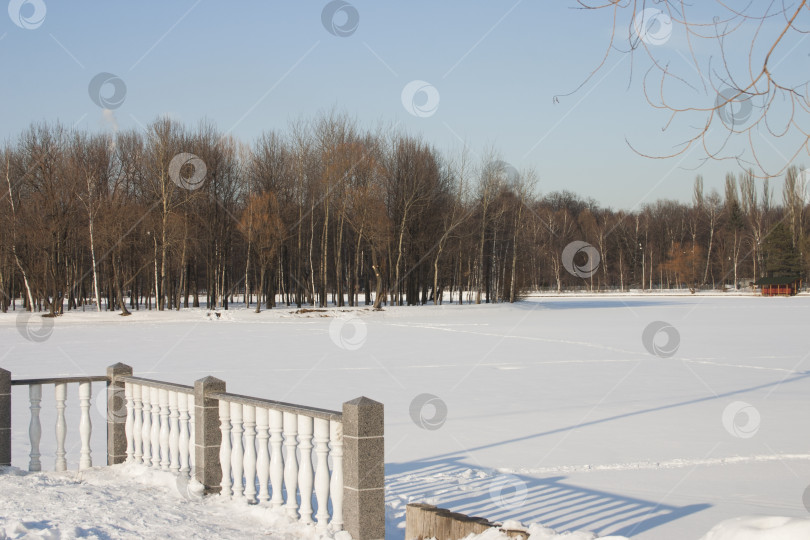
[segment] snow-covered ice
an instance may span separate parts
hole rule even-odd
[[[602,536],[621,535],[642,540],[699,539],[720,522],[745,516],[810,517],[802,501],[810,480],[810,431],[807,427],[810,381],[808,368],[810,297],[778,298],[701,295],[575,295],[536,297],[514,305],[395,307],[376,312],[360,307],[297,314],[285,307],[257,314],[238,308],[213,316],[205,309],[176,312],[136,312],[126,319],[110,313],[76,312],[58,318],[52,335],[43,342],[26,341],[18,330],[16,313],[0,314],[1,365],[17,378],[104,373],[105,366],[119,361],[132,365],[137,375],[187,384],[209,374],[227,380],[229,391],[332,409],[362,394],[386,404],[387,538],[403,538],[405,504],[422,501],[499,521],[514,519],[561,531],[590,530]],[[14,466],[27,467],[27,395],[15,386],[13,420]],[[53,394],[46,386],[43,404],[43,465],[53,468]],[[94,461],[98,465],[105,459],[101,411],[94,407]],[[670,325],[675,341],[660,331],[652,345],[641,340],[646,327],[659,320]],[[69,466],[75,469],[78,456],[75,431],[69,434]],[[77,416],[75,387],[67,399]],[[720,531],[710,538],[738,538]]]
[[[775,516],[745,516],[728,520],[719,524],[706,534],[701,540],[790,540],[806,538],[810,538],[810,520]]]

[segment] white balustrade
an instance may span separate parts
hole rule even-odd
[[[160,468],[160,390],[155,387],[150,387],[151,417],[151,430],[150,434],[151,456],[151,466],[155,468]]]
[[[190,442],[189,429],[189,419],[188,394],[176,392],[177,405],[179,413],[178,436],[179,469],[179,473],[185,476],[189,476],[190,471],[189,440]]]
[[[248,503],[266,503],[273,508],[284,507],[289,516],[307,524],[315,524],[319,532],[343,530],[343,424],[339,421],[219,399],[219,412],[221,436],[220,459],[222,470],[222,494],[246,498]]]
[[[253,504],[257,502],[256,497],[256,450],[255,446],[256,432],[255,428],[256,424],[256,410],[255,406],[247,405],[243,405],[244,421],[244,467],[245,489],[244,494],[249,504]]]
[[[30,419],[28,430],[30,447],[28,470],[34,472],[42,471],[40,447],[42,435],[42,426],[40,417],[42,406],[42,384],[28,384]],[[55,427],[55,459],[54,470],[63,471],[67,470],[66,448],[67,426],[66,416],[67,382],[61,382],[53,381],[56,416]],[[79,429],[80,449],[79,466],[80,470],[92,467],[90,440],[92,431],[92,426],[90,414],[92,389],[90,382],[80,382],[78,391],[80,414]]]
[[[270,476],[272,496],[271,503],[271,507],[275,508],[279,508],[283,506],[283,497],[284,463],[282,450],[283,416],[283,412],[276,410],[269,410],[269,424],[271,453],[270,460]]]
[[[169,439],[168,443],[169,449],[169,470],[174,473],[178,473],[180,469],[180,461],[179,440],[180,438],[178,393],[175,391],[168,391],[169,409]]]
[[[256,410],[257,469],[257,473],[259,486],[258,502],[266,502],[270,500],[268,486],[270,471],[270,457],[268,445],[269,437],[269,410],[259,406]]]
[[[145,385],[141,385],[142,397],[142,412],[142,430],[141,434],[143,450],[142,463],[148,467],[151,463],[151,388]]]
[[[332,515],[331,526],[334,533],[343,529],[343,485],[344,481],[343,474],[343,425],[340,421],[330,420],[329,424],[332,462],[332,472],[330,488],[333,510]]]
[[[298,517],[297,508],[297,500],[296,496],[298,479],[298,465],[296,453],[297,441],[296,442],[297,430],[297,414],[288,412],[283,412],[283,424],[284,444],[286,448],[286,453],[284,467],[284,481],[286,489],[286,502],[285,506],[288,515],[295,520]]]
[[[29,471],[41,471],[41,463],[40,459],[41,455],[39,449],[42,431],[41,427],[40,416],[42,392],[42,388],[41,384],[31,384],[29,387],[29,397],[31,414],[29,428],[29,435],[31,450],[29,456]]]
[[[343,530],[343,426],[341,421],[300,414],[220,399],[218,405],[221,432],[220,461],[222,474],[221,493],[225,496],[243,497],[251,504],[264,503],[273,508],[284,507],[289,516],[306,524],[315,524],[320,533]],[[195,465],[195,397],[185,391],[128,382],[123,385],[126,404],[126,460],[189,477]],[[92,428],[90,418],[91,382],[80,382],[79,387],[79,404],[81,411],[79,430],[81,444],[79,470],[91,467],[90,442]],[[67,429],[65,418],[67,383],[55,383],[56,418],[56,471],[67,470],[65,441]],[[29,470],[41,470],[39,447],[41,436],[40,414],[42,385],[29,385],[31,417],[29,432],[31,447]]]
[[[314,421],[314,436],[317,468],[315,474],[315,490],[317,506],[317,528],[321,531],[327,531],[329,517],[328,505],[330,482],[328,463],[328,459],[329,449],[328,445],[330,437],[329,426],[330,422],[326,419],[316,418]]]
[[[144,420],[143,413],[144,408],[142,394],[142,386],[138,384],[132,384],[132,396],[134,404],[133,442],[134,444],[134,462],[139,464],[143,463],[144,454],[143,441],[143,424]]]
[[[233,494],[236,498],[244,496],[243,475],[244,455],[242,442],[243,426],[243,408],[242,404],[236,403],[230,403],[232,440],[231,444],[232,448],[231,453],[231,465],[233,480]]]
[[[219,400],[219,411],[221,436],[220,457],[220,463],[222,472],[221,487],[221,493],[223,496],[230,497],[232,493],[231,488],[231,443],[230,404],[223,400]]]
[[[160,464],[161,470],[168,471],[170,463],[170,430],[169,391],[163,387],[158,390],[159,394],[160,420],[159,441],[161,451],[161,457]]]
[[[65,471],[67,467],[65,446],[65,442],[67,430],[65,415],[67,387],[67,383],[55,383],[55,398],[57,415],[55,432],[56,436],[55,471]]]
[[[149,386],[145,384],[125,383],[124,391],[126,400],[127,414],[125,429],[127,444],[127,461],[138,463],[189,476],[194,465],[194,396],[183,391]]]
[[[189,474],[192,475],[195,468],[196,459],[195,434],[195,402],[193,393],[186,396],[187,398],[189,413],[189,464],[190,470]]]
[[[134,462],[134,442],[133,438],[134,422],[134,414],[133,391],[131,383],[124,383],[124,394],[126,405],[126,421],[125,426],[126,448],[126,462]]]
[[[312,518],[313,511],[312,506],[313,484],[314,479],[312,463],[312,458],[313,418],[305,415],[298,415],[298,421],[300,461],[298,480],[301,501],[300,508],[300,521],[306,524],[313,523]]]
[[[90,416],[91,386],[91,382],[81,382],[79,385],[79,401],[81,411],[79,429],[81,445],[79,467],[80,470],[86,469],[92,467],[90,441],[92,428]]]

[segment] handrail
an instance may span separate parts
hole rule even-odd
[[[227,393],[210,393],[207,397],[219,400],[253,406],[267,408],[291,413],[300,414],[311,417],[342,422],[343,418],[342,412],[299,405],[242,395]]]
[[[46,378],[24,379],[14,379],[9,383],[13,386],[36,385],[48,384],[71,383],[96,382],[109,382],[108,376],[101,376],[90,376],[54,377]]]
[[[131,376],[116,376],[114,380],[126,383],[138,384],[165,390],[181,392],[187,394],[194,394],[194,386],[171,383],[141,377]]]

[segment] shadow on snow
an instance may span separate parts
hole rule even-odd
[[[629,537],[708,508],[711,504],[697,504],[680,507],[581,487],[565,482],[565,476],[542,478],[510,474],[501,474],[493,470],[485,470],[462,461],[456,451],[420,461],[386,464],[386,487],[388,512],[394,514],[387,522],[387,538],[404,539],[404,530],[395,528],[395,522],[404,519],[405,504],[412,502],[425,502],[472,516],[478,516],[497,521],[516,519],[525,524],[536,523],[562,531],[571,530],[590,530],[600,535],[613,534]],[[467,449],[464,453],[515,443],[627,417],[646,414],[706,401],[718,400],[757,390],[797,382],[810,376],[807,371],[785,379],[714,395],[608,417],[570,426]]]
[[[500,522],[511,519],[518,520],[524,524],[541,523],[560,532],[571,530],[589,530],[601,535],[608,534],[631,536],[708,508],[709,504],[677,506],[582,487],[566,482],[564,476],[541,478],[520,475],[504,474],[478,469],[459,458],[437,461],[431,460],[399,464],[389,464],[386,468],[386,484],[388,511],[395,513],[396,522],[404,519],[404,507],[407,502],[425,502],[472,516],[478,516]],[[392,527],[394,520],[389,519],[386,538],[404,538],[404,530]]]

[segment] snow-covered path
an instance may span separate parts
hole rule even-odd
[[[125,319],[110,314],[72,313],[57,320],[52,336],[39,344],[20,335],[15,314],[0,314],[0,364],[17,378],[102,373],[106,365],[119,361],[132,365],[136,374],[188,384],[207,374],[227,380],[229,391],[333,409],[363,394],[386,405],[386,464],[389,538],[403,538],[404,506],[409,501],[429,502],[497,520],[540,521],[559,530],[588,527],[603,535],[622,534],[643,540],[699,538],[718,522],[741,515],[760,514],[809,517],[801,498],[810,483],[810,432],[807,428],[810,382],[808,369],[810,297],[778,298],[699,296],[604,295],[533,298],[515,305],[400,307],[375,313],[365,309],[294,314],[290,308],[256,314],[242,308],[211,317],[206,310],[161,313],[140,311]],[[26,466],[27,412],[19,405],[14,410],[14,465]],[[644,331],[654,321],[664,321],[678,332],[675,352],[664,331],[645,346]],[[42,417],[46,435],[50,433],[52,396],[46,396]],[[52,467],[52,438],[43,438],[44,464]],[[103,433],[97,430],[97,461],[102,459]],[[24,391],[17,389],[14,403],[25,405]]]

